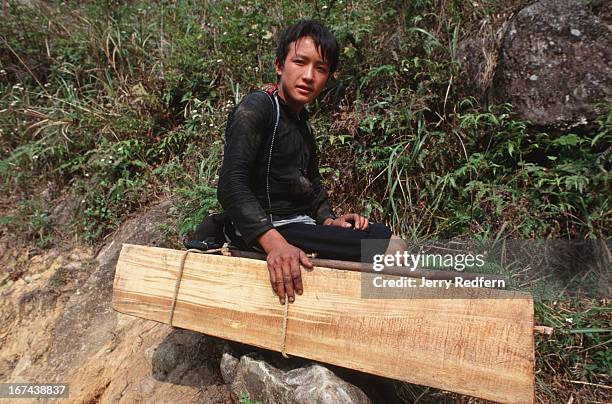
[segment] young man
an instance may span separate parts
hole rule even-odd
[[[225,152],[218,185],[218,199],[233,223],[224,230],[234,245],[244,249],[260,249],[266,252],[271,284],[281,303],[293,302],[296,294],[303,294],[300,264],[312,269],[312,264],[304,252],[315,252],[322,258],[360,260],[362,239],[388,239],[391,235],[389,229],[379,224],[370,224],[367,219],[353,213],[336,217],[327,200],[326,192],[321,182],[315,139],[308,123],[308,112],[304,107],[319,95],[338,65],[339,47],[335,37],[317,21],[303,21],[286,29],[280,37],[276,54],[275,68],[278,78],[277,84],[267,92],[259,91],[247,95],[229,115],[226,130]]]

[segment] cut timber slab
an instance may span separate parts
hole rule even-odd
[[[494,289],[496,298],[443,298],[445,290],[441,289],[439,298],[385,299],[361,299],[361,273],[316,267],[310,271],[302,271],[304,293],[289,306],[286,340],[286,353],[382,376],[502,402],[517,403],[532,403],[534,398],[533,300],[529,294]],[[265,261],[206,254],[190,253],[185,260],[173,318],[174,326],[272,350],[280,350],[284,308],[273,294]],[[124,244],[118,263],[114,281],[113,308],[120,312],[164,323],[168,322],[183,251]]]

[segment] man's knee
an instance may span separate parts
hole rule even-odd
[[[407,245],[405,241],[399,237],[395,235],[391,235],[390,239],[389,244],[385,253],[385,254],[389,255],[393,255],[397,252],[400,252],[407,251]]]

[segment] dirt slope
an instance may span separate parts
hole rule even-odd
[[[5,243],[0,245],[0,265],[4,270],[0,276],[0,382],[26,382],[35,383],[56,382],[69,383],[70,397],[56,402],[86,403],[101,402],[181,402],[220,403],[231,402],[229,391],[221,379],[218,364],[221,354],[222,342],[188,331],[174,329],[169,326],[116,313],[111,308],[112,283],[116,261],[123,242],[163,246],[163,236],[157,225],[165,219],[168,202],[159,204],[140,216],[124,223],[108,244],[97,253],[89,247],[77,246],[44,251],[35,256],[26,248],[17,249]]]

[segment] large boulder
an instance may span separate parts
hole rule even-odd
[[[511,19],[504,32],[490,94],[490,100],[495,103],[510,102],[520,117],[540,126],[563,127],[583,124],[606,112],[612,103],[612,27],[593,13],[589,6],[574,0],[540,0],[524,8]]]

